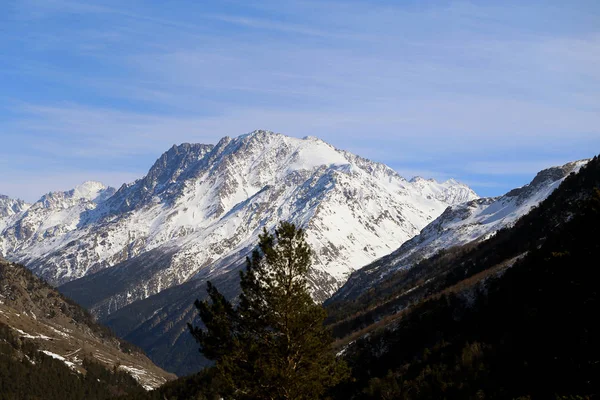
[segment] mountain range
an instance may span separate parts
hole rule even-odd
[[[397,269],[375,286],[356,296],[340,296],[325,303],[330,326],[336,338],[336,352],[350,364],[353,378],[332,397],[340,399],[429,399],[436,398],[455,399],[596,398],[599,392],[600,348],[596,340],[599,333],[594,317],[600,308],[596,280],[598,259],[600,255],[600,158],[594,157],[579,169],[578,165],[549,196],[512,224],[498,230],[488,238],[442,250],[411,267]]]
[[[288,220],[306,229],[308,241],[314,252],[310,285],[315,300],[356,298],[394,272],[414,266],[418,261],[449,247],[487,238],[499,229],[509,226],[550,194],[570,172],[576,172],[585,162],[572,163],[540,172],[530,184],[496,198],[480,198],[467,186],[451,179],[442,183],[418,177],[407,181],[390,168],[338,149],[314,137],[299,139],[266,131],[257,131],[235,138],[224,137],[216,145],[182,144],[165,151],[143,178],[115,189],[90,181],[68,192],[49,193],[33,204],[0,197],[0,254],[9,260],[20,262],[84,306],[119,335],[143,348],[158,365],[177,374],[189,373],[205,365],[185,327],[195,316],[193,301],[204,296],[206,280],[212,280],[229,298],[238,295],[238,272],[244,265],[245,256],[254,248],[259,232],[272,229],[279,220]]]
[[[111,267],[125,268],[141,256],[151,251],[164,257],[162,264],[147,267],[136,282],[111,295],[109,302],[92,310],[99,315],[105,315],[131,302],[145,298],[174,285],[198,278],[204,279],[227,271],[249,252],[263,228],[270,228],[281,219],[290,220],[308,229],[310,243],[315,251],[313,285],[315,297],[323,299],[331,295],[356,267],[388,253],[417,233],[448,206],[476,198],[476,194],[466,186],[453,181],[441,183],[422,180],[407,181],[389,168],[337,149],[316,138],[297,139],[264,131],[257,131],[234,139],[225,137],[216,146],[189,144],[174,146],[157,160],[146,176],[117,190],[95,182],[88,182],[68,192],[49,193],[31,205],[3,199],[0,251],[7,259],[23,263],[52,284],[60,285]]]
[[[499,230],[511,226],[549,196],[571,173],[577,173],[589,160],[582,160],[556,167],[552,167],[539,172],[529,184],[512,190],[502,196],[476,199],[448,207],[443,214],[395,251],[356,271],[330,300],[335,301],[346,299],[355,299],[397,271],[409,269],[440,251],[469,243],[474,244],[489,238]]]

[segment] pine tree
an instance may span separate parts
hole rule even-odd
[[[311,260],[311,250],[305,240],[305,232],[291,223],[281,222],[272,236],[265,229],[259,237],[258,247],[247,260],[246,272],[241,272],[241,294],[236,308],[209,282],[207,286],[210,301],[195,302],[205,328],[188,326],[200,346],[200,351],[208,358],[216,361],[216,367],[222,379],[231,390],[232,397],[242,399],[316,399],[322,397],[327,389],[335,385],[348,376],[347,366],[337,359],[331,350],[332,337],[323,324],[326,315],[324,309],[313,301],[308,291],[307,278]]]

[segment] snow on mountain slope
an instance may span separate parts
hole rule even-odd
[[[0,233],[7,226],[23,212],[27,210],[31,205],[19,199],[13,199],[8,197],[4,195],[0,195]]]
[[[441,216],[424,228],[421,233],[405,243],[397,250],[354,273],[343,287],[334,295],[334,299],[353,298],[384,279],[389,274],[401,269],[410,268],[422,260],[431,256],[440,250],[488,238],[500,229],[513,225],[516,221],[549,196],[570,173],[576,173],[588,160],[583,160],[543,170],[526,186],[512,190],[504,195],[496,198],[481,198],[448,207]]]
[[[461,184],[454,179],[450,179],[442,183],[438,183],[435,179],[425,179],[421,177],[415,177],[410,180],[414,187],[419,189],[422,195],[435,198],[445,203],[454,205],[455,204],[459,204],[465,202],[465,199],[474,199],[474,197],[469,194],[470,189],[466,186]]]
[[[4,195],[0,195],[0,218],[9,218],[21,212],[26,210],[30,205],[19,199],[12,199]]]
[[[54,284],[61,284],[122,263],[133,264],[137,258],[150,251],[160,254],[169,254],[169,261],[143,271],[144,265],[138,265],[136,276],[120,275],[123,290],[109,295],[115,299],[110,311],[190,279],[210,277],[227,272],[229,266],[238,262],[255,244],[263,228],[271,229],[279,220],[289,220],[307,228],[308,238],[314,250],[315,288],[323,297],[333,292],[353,269],[387,253],[416,234],[450,204],[471,200],[478,197],[470,188],[456,182],[415,184],[407,181],[388,167],[339,150],[316,138],[298,139],[265,131],[256,131],[233,139],[225,137],[216,146],[187,144],[173,147],[159,158],[146,176],[132,184],[124,185],[108,199],[99,202],[83,201],[67,207],[45,207],[50,199],[41,199],[19,220],[2,232],[1,249],[7,258],[24,263]],[[53,211],[45,214],[40,209]]]
[[[45,195],[33,205],[23,205],[18,212],[7,218],[4,225],[0,231],[0,255],[20,261],[46,254],[53,251],[65,241],[69,239],[71,233],[79,228],[81,221],[81,217],[87,211],[92,210],[115,193],[115,188],[106,187],[102,183],[89,181],[67,192],[53,192]]]

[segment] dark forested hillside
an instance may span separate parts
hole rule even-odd
[[[157,367],[136,347],[114,336],[109,329],[97,323],[90,313],[58,292],[23,266],[0,259],[0,399],[106,399],[127,394],[144,394],[149,389],[159,386],[174,376]]]
[[[335,335],[339,338],[350,337],[353,332],[359,332],[386,318],[389,319],[423,299],[458,285],[455,290],[470,284],[488,275],[497,273],[507,268],[530,251],[542,245],[549,234],[584,208],[584,204],[594,193],[595,188],[600,187],[600,169],[597,156],[577,174],[572,174],[542,203],[518,221],[514,227],[500,230],[491,238],[483,242],[444,250],[408,270],[403,270],[387,277],[385,281],[355,299],[329,301],[325,303],[329,313],[328,323],[333,327]]]
[[[595,398],[600,394],[600,332],[597,327],[598,305],[597,271],[600,260],[600,160],[596,158],[577,175],[569,177],[555,193],[514,227],[498,233],[495,238],[475,248],[457,250],[455,256],[440,255],[433,262],[445,273],[443,288],[438,294],[423,293],[425,299],[389,320],[384,329],[374,329],[346,348],[345,356],[353,369],[355,381],[340,389],[337,398],[475,399],[512,398]],[[508,259],[512,260],[501,269],[493,269],[493,273],[480,274]]]
[[[110,370],[101,364],[83,360],[82,366],[87,373],[82,374],[67,366],[64,362],[42,352],[34,342],[24,340],[7,325],[0,323],[0,400],[23,400],[27,399],[52,400],[109,399],[126,395],[144,395],[146,392],[131,375],[125,372],[116,369]]]

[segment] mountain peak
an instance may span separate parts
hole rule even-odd
[[[105,200],[114,194],[117,191],[114,188],[107,186],[100,182],[96,181],[87,181],[75,187],[75,188],[68,192],[72,198],[77,199],[82,199],[91,201],[97,203],[99,203]]]
[[[288,136],[284,134],[268,130],[262,129],[257,129],[250,132],[239,136],[233,140],[241,141],[251,139],[259,140],[263,140],[269,138],[282,138],[286,140],[300,141],[313,142],[318,142],[326,144],[333,148],[330,144],[323,140],[315,136],[307,135],[300,139],[296,137],[292,136]],[[232,140],[228,137],[224,137],[227,139]]]
[[[270,137],[285,136],[281,134],[271,131],[262,129],[257,129],[252,131],[238,136],[232,139],[226,136],[226,137],[222,139],[230,139],[226,142],[234,141],[241,142],[251,140],[262,140]]]
[[[82,201],[86,202],[90,202],[98,204],[106,200],[116,192],[116,189],[107,186],[100,182],[94,181],[87,181],[68,191],[62,191],[50,192],[42,196],[34,205],[34,207],[55,208],[67,208]]]
[[[107,203],[107,210],[113,214],[123,212],[130,211],[138,206],[148,204],[156,195],[166,191],[183,181],[193,173],[195,166],[209,154],[216,147],[211,144],[199,144],[183,143],[179,145],[174,145],[160,156],[155,162],[149,170],[146,176],[138,180],[132,184],[121,186],[118,191],[113,195]]]
[[[99,190],[107,188],[108,187],[101,182],[92,180],[88,180],[79,185],[78,185],[73,189],[78,190]]]
[[[273,131],[262,129],[256,129],[252,131],[245,134],[240,135],[239,138],[251,137],[256,136],[274,136],[281,135],[281,134],[273,132]]]
[[[13,199],[8,196],[0,194],[0,218],[9,217],[22,211],[26,210],[30,206],[31,205],[20,199]]]
[[[417,176],[411,179],[410,182],[414,187],[421,191],[422,194],[426,196],[434,197],[444,202],[452,205],[467,202],[479,198],[479,197],[468,185],[461,183],[456,180],[451,178],[441,183],[432,178],[427,179]]]
[[[214,145],[208,144],[197,144],[183,143],[179,145],[174,145],[167,151],[160,156],[150,169],[146,177],[155,183],[147,181],[144,183],[157,184],[164,184],[171,180],[176,180],[179,173],[183,172],[192,164],[201,159],[214,148]]]
[[[562,182],[563,179],[571,173],[580,171],[578,170],[590,161],[589,159],[585,159],[567,163],[561,166],[556,166],[545,169],[537,173],[533,180],[528,184],[512,190],[505,195],[508,197],[525,197],[554,182]]]

